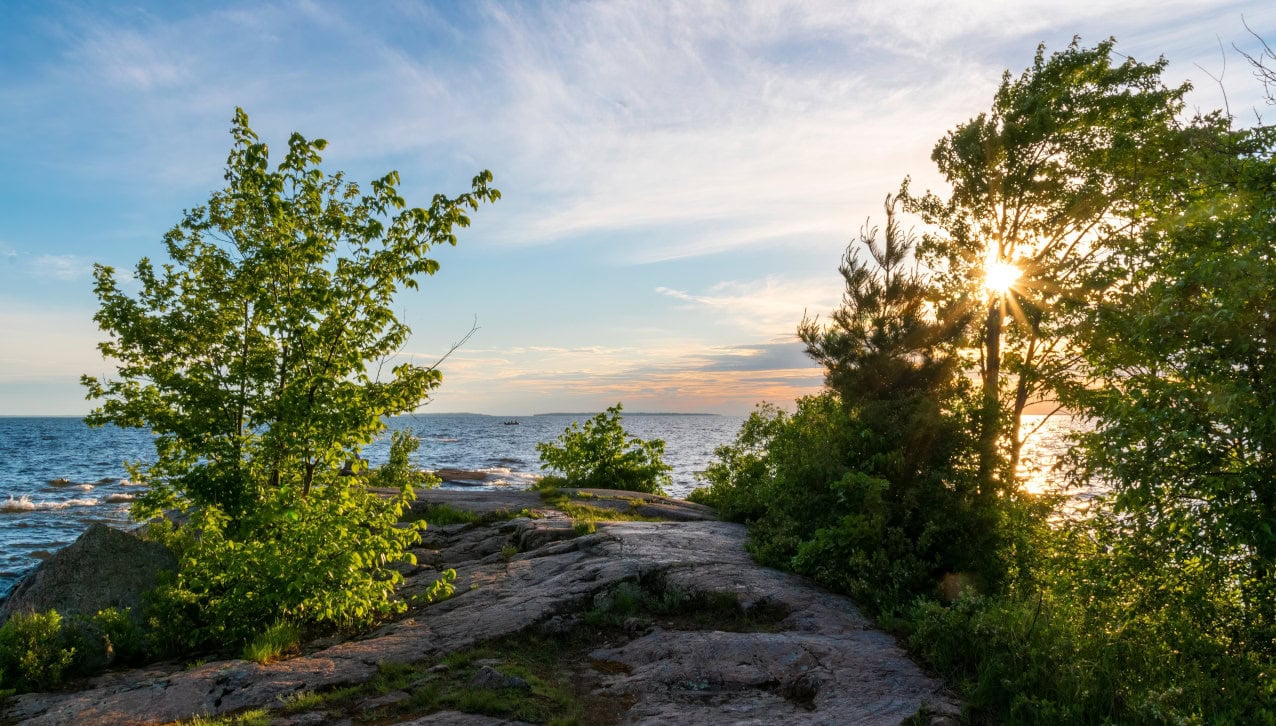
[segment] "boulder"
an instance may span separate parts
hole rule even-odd
[[[20,581],[0,607],[0,623],[19,612],[41,612],[53,609],[64,615],[76,613],[90,615],[106,608],[131,608],[135,615],[140,612],[143,594],[156,586],[159,572],[176,569],[177,558],[162,544],[144,541],[132,534],[96,523],[91,525],[75,542],[52,555]]]

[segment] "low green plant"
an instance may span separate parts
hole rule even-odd
[[[87,676],[96,674],[109,667],[135,665],[146,662],[150,655],[149,638],[133,617],[129,609],[106,608],[90,616],[72,615],[62,620],[61,627],[61,637],[66,647],[74,651],[75,655],[66,676]]]
[[[377,471],[372,483],[378,487],[399,489],[399,495],[387,498],[360,484],[345,482],[333,472],[318,475],[308,496],[288,487],[265,491],[260,509],[236,522],[212,504],[193,512],[189,524],[167,535],[167,543],[180,555],[177,575],[157,588],[148,619],[162,643],[179,652],[201,649],[238,649],[281,620],[307,628],[355,630],[406,609],[406,604],[393,593],[403,576],[389,566],[396,562],[416,562],[408,548],[418,540],[423,523],[398,524],[413,496],[408,456],[418,442],[406,434],[395,433],[388,463]]]
[[[414,677],[419,676],[419,669],[410,664],[393,662],[383,662],[378,665],[377,673],[369,683],[370,688],[377,693],[383,695],[392,691],[400,690],[406,687]]]
[[[105,647],[110,653],[110,662],[114,665],[134,665],[146,660],[149,654],[144,631],[135,619],[129,609],[107,608],[96,613],[90,620],[101,632],[105,642]]]
[[[196,716],[188,720],[181,722],[182,726],[268,726],[271,721],[270,713],[264,709],[252,709],[235,714],[220,716]]]
[[[282,709],[287,713],[296,713],[318,709],[324,705],[326,701],[325,695],[314,691],[300,691],[291,694],[281,695],[278,699]]]
[[[435,504],[421,509],[413,508],[404,514],[403,521],[424,521],[430,524],[441,526],[457,524],[473,524],[481,522],[484,517],[474,512],[461,509],[445,504]]]
[[[550,470],[561,472],[568,486],[591,488],[616,489],[664,494],[663,487],[671,483],[671,467],[663,461],[665,442],[659,439],[646,440],[627,434],[621,423],[622,404],[618,403],[582,424],[574,421],[555,442],[541,442],[536,445],[543,465]]]
[[[411,603],[415,606],[427,605],[450,598],[455,594],[455,587],[456,571],[450,568],[441,572],[436,580],[422,593],[412,596]],[[470,589],[475,589],[477,585],[471,582]]]
[[[63,618],[55,609],[40,613],[15,613],[0,629],[0,676],[3,680],[0,684],[21,691],[43,690],[59,684],[74,661],[76,654],[75,648],[67,645],[67,639],[63,631]]]
[[[301,629],[294,624],[280,620],[255,637],[245,646],[241,658],[263,664],[277,660],[285,656],[296,652],[303,635]]]

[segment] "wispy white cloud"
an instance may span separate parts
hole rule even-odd
[[[38,277],[49,278],[65,281],[71,281],[86,278],[92,270],[92,259],[83,256],[71,254],[44,254],[32,258],[30,264],[33,274]]]
[[[655,288],[657,293],[685,302],[688,309],[705,311],[722,320],[759,335],[773,336],[779,331],[795,331],[798,323],[806,313],[822,314],[836,305],[841,295],[840,280],[833,274],[807,279],[790,279],[774,275],[755,280],[733,280],[716,283],[704,292],[695,293],[664,287]]]
[[[173,87],[191,80],[192,72],[190,56],[180,51],[182,47],[175,38],[157,39],[153,34],[166,32],[164,26],[156,23],[148,23],[145,31],[115,27],[105,28],[99,27],[91,30],[77,50],[79,63],[97,74],[109,84],[146,92]]]

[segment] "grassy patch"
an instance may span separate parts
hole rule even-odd
[[[323,706],[326,702],[325,695],[314,691],[302,691],[278,698],[285,713],[295,713],[316,710]]]
[[[414,508],[404,513],[403,521],[419,521],[423,520],[432,525],[441,526],[457,524],[475,524],[481,520],[481,516],[477,513],[461,509],[445,504],[435,504],[422,508]]]
[[[405,512],[402,518],[404,522],[426,521],[428,525],[442,526],[458,524],[491,524],[522,517],[534,519],[541,518],[540,514],[526,508],[516,511],[502,509],[482,514],[462,509],[446,504],[435,504],[420,508],[414,508]]]
[[[646,503],[642,500],[623,497],[613,501],[624,501],[631,509],[617,509],[585,503],[589,500],[601,501],[606,499],[587,492],[568,492],[556,487],[546,487],[539,490],[542,500],[548,505],[571,517],[576,526],[600,522],[633,521],[665,521],[660,518],[641,515],[632,509],[637,506]],[[588,533],[577,529],[578,533]]]
[[[296,625],[281,621],[272,626],[249,642],[245,647],[242,653],[244,659],[262,664],[277,660],[285,656],[297,652],[302,636],[302,632]]]
[[[270,715],[265,709],[253,709],[235,714],[212,717],[202,716],[197,716],[185,721],[177,722],[183,726],[268,726],[271,720]]]
[[[634,618],[646,624],[655,624],[667,630],[715,630],[727,632],[778,632],[780,624],[789,614],[789,609],[778,603],[762,602],[745,609],[734,593],[689,593],[667,586],[662,580],[656,579],[643,584],[624,581],[595,599],[594,607],[584,615],[586,623],[598,627],[615,628]]]

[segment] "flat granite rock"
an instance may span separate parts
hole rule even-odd
[[[847,598],[828,593],[800,577],[755,565],[744,550],[745,528],[720,521],[622,522],[598,525],[595,533],[576,536],[567,517],[546,507],[533,493],[513,492],[436,491],[424,492],[422,500],[480,512],[536,510],[538,516],[480,525],[431,527],[419,553],[423,564],[405,575],[404,594],[425,591],[445,566],[457,569],[456,595],[351,641],[312,646],[306,654],[264,666],[237,660],[213,662],[188,671],[173,667],[114,673],[89,681],[73,692],[22,695],[10,701],[0,719],[28,724],[153,724],[255,708],[273,709],[278,725],[292,722],[279,708],[282,698],[300,692],[362,683],[374,677],[379,663],[422,663],[533,627],[570,627],[572,616],[619,583],[657,579],[686,593],[733,593],[743,608],[769,603],[788,611],[773,632],[676,631],[653,628],[626,643],[597,649],[590,658],[623,665],[600,676],[596,692],[631,704],[622,723],[897,724],[923,711],[938,722],[958,714],[958,704],[942,683],[922,673],[890,636],[876,629]],[[439,713],[403,718],[402,724],[512,723],[483,716]]]

